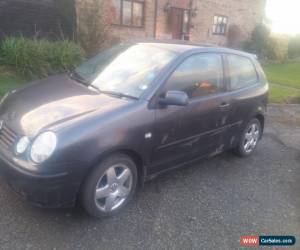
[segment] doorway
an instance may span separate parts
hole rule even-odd
[[[183,40],[189,40],[189,10],[180,8],[172,7],[171,10],[171,27],[172,39]]]

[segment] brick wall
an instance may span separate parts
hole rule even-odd
[[[263,18],[264,12],[265,0],[228,0],[224,1],[214,0],[198,0],[194,2],[193,6],[198,8],[198,14],[196,18],[192,18],[192,23],[193,27],[190,32],[191,40],[196,41],[203,42],[207,42],[219,45],[226,45],[228,32],[226,34],[226,36],[220,35],[214,35],[212,32],[212,28],[213,18],[215,14],[224,15],[228,17],[228,21],[227,30],[229,29],[231,25],[235,25],[238,27],[240,35],[239,36],[239,41],[246,40],[249,36],[254,28],[256,24],[261,23]]]
[[[224,1],[214,0],[192,0],[192,7],[198,9],[198,13],[196,17],[191,17],[190,41],[210,43],[220,45],[227,45],[227,35],[216,35],[212,34],[212,28],[213,18],[215,14],[223,15],[228,17],[228,21],[227,30],[231,25],[236,25],[239,31],[238,44],[242,41],[248,38],[256,24],[261,22],[263,18],[264,8],[266,0],[228,0]],[[122,40],[130,40],[140,38],[153,38],[155,29],[155,0],[145,0],[145,20],[143,28],[132,27],[128,27],[117,25],[111,25],[112,34]],[[173,7],[188,9],[190,5],[190,0],[158,0],[158,4],[156,26],[156,38],[163,39],[167,39],[172,38],[172,33],[168,24],[168,16],[164,9],[164,8],[169,1]],[[76,8],[77,10],[77,23],[80,23],[85,18],[89,18],[85,14],[85,9],[92,7],[90,4],[91,0],[77,0]],[[109,7],[110,1],[106,0],[100,0],[105,6],[106,19],[110,24]]]
[[[144,26],[140,28],[141,27],[129,27],[112,24],[111,26],[112,34],[122,40],[132,40],[144,38],[153,38],[155,30],[154,27],[155,23],[154,19],[155,15],[155,0],[145,0],[145,13]],[[163,9],[168,1],[169,0],[158,0],[157,27],[157,38],[170,38],[171,34],[167,27],[167,16]],[[80,25],[80,22],[84,22],[87,17],[86,15],[87,9],[92,7],[93,0],[76,0],[77,20],[77,25]],[[187,8],[189,0],[171,0],[172,6],[183,8]],[[109,15],[109,4],[110,4],[108,0],[99,0],[104,6],[107,20],[111,23],[112,21]]]

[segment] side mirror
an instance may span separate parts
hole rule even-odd
[[[185,92],[181,91],[169,91],[164,95],[166,96],[159,99],[159,104],[166,106],[170,105],[179,106],[184,106],[188,105],[189,101],[189,98]]]

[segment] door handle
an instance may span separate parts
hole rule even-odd
[[[224,109],[229,107],[231,105],[229,103],[223,102],[222,102],[219,107],[219,108]]]

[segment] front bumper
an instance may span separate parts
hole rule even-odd
[[[69,207],[75,205],[81,182],[81,180],[77,180],[78,178],[73,177],[66,173],[61,174],[57,175],[44,175],[34,174],[15,165],[4,158],[0,154],[0,175],[4,176],[4,177],[13,190],[20,195],[30,202],[36,205],[43,207],[55,208],[64,207]]]

